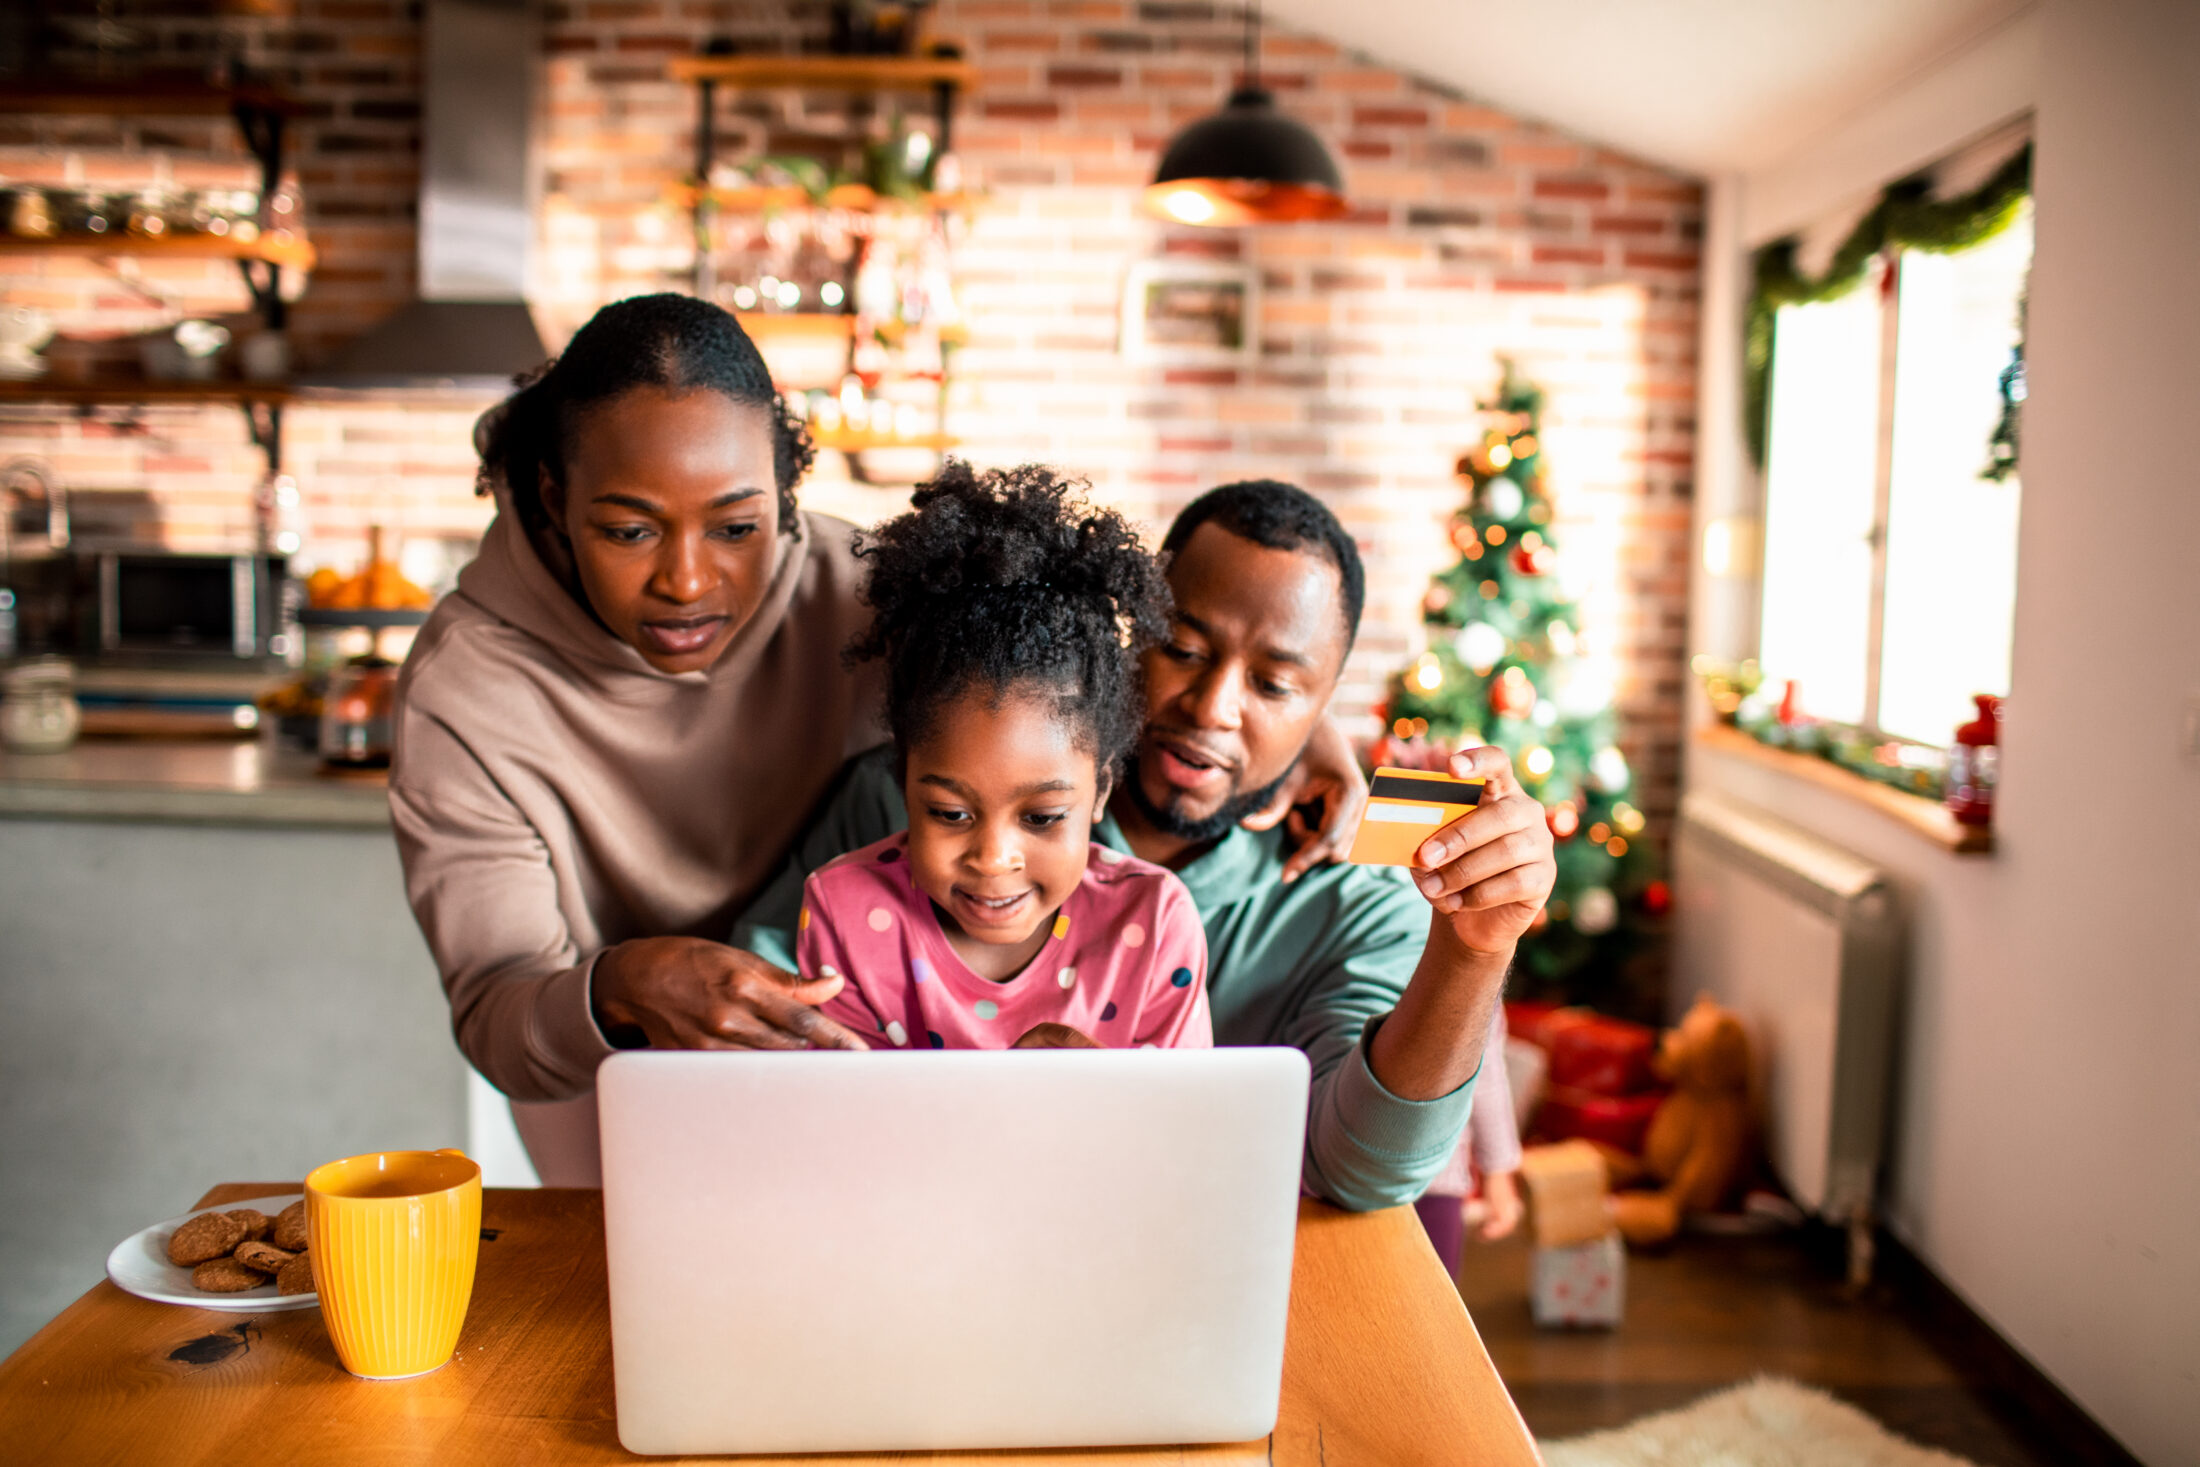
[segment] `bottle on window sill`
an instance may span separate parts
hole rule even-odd
[[[1957,728],[1954,745],[1949,749],[1945,783],[1945,806],[1958,823],[1981,826],[1990,825],[1995,789],[1998,782],[1998,738],[2003,698],[1981,694],[1974,697],[1979,717]]]

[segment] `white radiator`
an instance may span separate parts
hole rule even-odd
[[[1672,994],[1679,1007],[1703,991],[1739,1013],[1751,1037],[1755,1062],[1752,1082],[1770,1162],[1799,1205],[1851,1229],[1852,1276],[1868,1271],[1871,1218],[1887,1117],[1894,1007],[1902,939],[1892,894],[1878,870],[1859,858],[1739,801],[1699,790],[1684,797],[1675,852],[1676,927]]]

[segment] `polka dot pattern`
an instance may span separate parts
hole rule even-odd
[[[809,907],[805,906],[800,909],[798,920],[798,931],[805,931],[809,928],[811,920],[811,913]]]
[[[978,1000],[974,1006],[974,1012],[977,1018],[984,1021],[991,1021],[997,1018],[999,1012],[998,1005],[990,1000]]]
[[[935,976],[935,970],[928,960],[922,957],[916,957],[911,960],[911,973],[914,983],[923,984],[932,981]]]
[[[1121,944],[1127,948],[1136,949],[1142,947],[1146,941],[1148,935],[1144,927],[1136,923],[1130,923],[1123,928],[1120,935]]]
[[[890,911],[885,906],[875,906],[868,912],[867,923],[872,931],[882,933],[888,931],[893,925],[894,920]]]
[[[1180,988],[1189,987],[1193,980],[1193,973],[1189,968],[1180,966],[1173,971],[1170,980],[1173,986]]]
[[[944,1038],[937,1032],[928,1030],[927,1035],[930,1047],[936,1050],[944,1048]]]
[[[1111,847],[1097,844],[1094,848],[1103,863],[1110,865],[1119,864],[1124,858],[1122,852]]]
[[[1102,1022],[1108,1022],[1116,1018],[1119,1011],[1117,1004],[1111,1001],[1106,1004],[1100,1016]]]
[[[877,859],[880,864],[891,864],[901,859],[901,850],[891,847],[879,853]]]
[[[819,970],[819,979],[832,979],[842,976],[835,967],[829,964],[821,964]]]
[[[1057,979],[1059,986],[1065,990],[1073,988],[1076,982],[1077,976],[1076,970],[1072,967],[1064,967],[1058,971]]]
[[[886,1026],[885,1032],[892,1043],[898,1047],[906,1046],[908,1039],[907,1031],[899,1021],[890,1021]]]
[[[1067,936],[1070,929],[1070,920],[1066,913],[1058,913],[1053,924],[1052,933],[1054,938],[1059,939]]]

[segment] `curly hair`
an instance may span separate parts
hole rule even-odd
[[[475,492],[487,496],[500,481],[512,490],[511,501],[531,536],[548,527],[548,513],[537,491],[544,478],[562,487],[566,480],[566,456],[575,426],[589,408],[637,387],[717,391],[734,402],[765,409],[772,429],[780,531],[793,532],[797,525],[794,489],[812,465],[815,450],[805,425],[786,407],[754,342],[729,311],[694,297],[667,293],[628,298],[603,307],[578,331],[560,356],[515,380],[515,392],[477,421],[474,440],[481,459]]]
[[[1043,695],[1105,777],[1131,752],[1143,728],[1139,658],[1166,630],[1172,600],[1158,563],[1123,516],[1087,503],[1083,485],[1039,464],[980,472],[952,458],[913,497],[913,510],[860,537],[856,553],[870,563],[863,601],[875,611],[872,626],[847,651],[850,662],[879,658],[887,669],[887,717],[899,748],[925,739],[944,706],[974,691],[998,701],[1012,693]]]

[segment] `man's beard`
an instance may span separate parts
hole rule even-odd
[[[1264,787],[1229,798],[1212,814],[1200,819],[1192,819],[1153,801],[1146,792],[1134,757],[1127,781],[1127,792],[1134,806],[1151,825],[1166,835],[1194,844],[1202,844],[1218,839],[1246,817],[1266,807],[1297,767],[1297,758],[1273,781]]]

